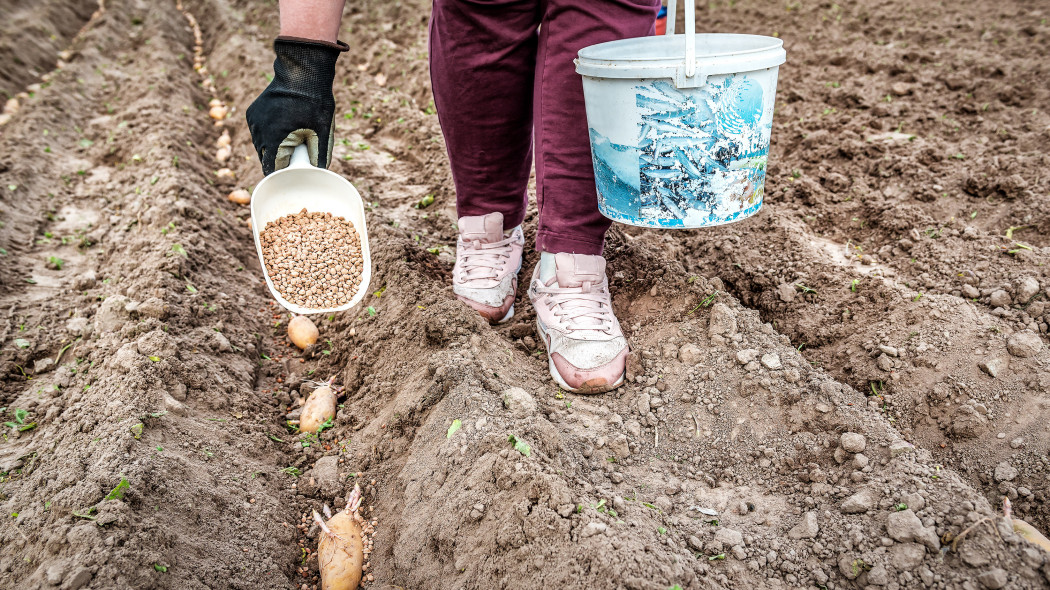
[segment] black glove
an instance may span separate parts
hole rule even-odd
[[[273,44],[276,57],[274,64],[274,77],[270,84],[246,110],[246,120],[265,175],[288,166],[294,147],[306,143],[312,165],[326,169],[330,163],[333,144],[335,104],[333,89],[336,61],[340,53],[349,50],[344,42],[333,43],[290,37],[278,37]]]

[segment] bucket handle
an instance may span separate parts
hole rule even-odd
[[[685,26],[684,30],[685,44],[685,58],[684,69],[679,67],[675,82],[677,87],[697,87],[706,84],[706,75],[696,73],[695,7],[694,0],[684,0],[685,12]],[[665,35],[675,35],[677,0],[668,0],[667,11],[667,25]]]

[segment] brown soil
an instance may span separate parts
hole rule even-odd
[[[377,588],[917,588],[1050,587],[1048,557],[1013,533],[1000,515],[1004,495],[1018,517],[1050,529],[1048,453],[1050,280],[1047,156],[1050,11],[1036,1],[827,3],[704,2],[699,19],[710,30],[780,34],[790,57],[782,69],[766,208],[750,221],[714,230],[670,232],[613,229],[607,250],[617,311],[634,347],[627,387],[591,398],[560,393],[550,380],[523,291],[514,323],[493,329],[454,299],[448,286],[455,238],[452,185],[427,82],[425,0],[348,2],[342,35],[352,48],[340,61],[336,165],[368,198],[375,292],[353,311],[317,318],[322,340],[302,354],[283,339],[288,316],[271,304],[242,207],[225,199],[230,188],[253,186],[261,174],[241,115],[269,74],[277,5],[235,0],[191,0],[185,6],[203,29],[208,68],[220,98],[231,106],[234,181],[217,177],[209,99],[192,67],[193,33],[173,1],[112,0],[93,18],[94,6],[47,1],[16,7],[29,22],[56,23],[57,33],[4,24],[4,83],[13,95],[70,52],[0,132],[0,408],[28,410],[27,431],[5,427],[0,452],[0,588],[293,588],[315,584],[317,528],[300,523],[310,509],[341,504],[356,481],[365,489],[365,516],[378,522],[370,568]],[[284,425],[313,383],[331,376],[345,389],[335,427],[317,437],[292,434]],[[510,433],[532,446],[528,457],[513,449]],[[124,477],[123,499],[105,499]],[[414,207],[428,193],[436,203]]]
[[[7,99],[26,90],[28,86],[40,83],[40,77],[54,68],[57,60],[67,57],[62,52],[67,48],[71,39],[99,6],[96,0],[75,0],[67,2],[47,2],[43,4],[29,0],[9,0],[0,5],[0,61],[4,66],[0,71],[0,91]]]

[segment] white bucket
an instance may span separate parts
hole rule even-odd
[[[252,227],[258,254],[268,288],[277,301],[288,310],[298,314],[327,313],[349,309],[361,301],[368,289],[372,271],[364,205],[360,195],[353,185],[337,173],[311,165],[306,145],[299,145],[294,151],[288,166],[265,177],[254,189],[251,201]],[[333,308],[306,308],[289,302],[277,290],[267,272],[259,234],[269,223],[287,215],[299,213],[304,207],[309,212],[330,213],[334,216],[340,216],[352,223],[359,236],[363,266],[360,285],[349,303]]]
[[[627,39],[589,46],[580,51],[575,70],[582,75],[600,213],[615,221],[643,227],[676,228],[708,227],[737,221],[755,214],[762,204],[778,68],[787,59],[780,38],[737,34],[695,34],[693,0],[686,0],[686,35],[674,35],[675,0],[669,0],[666,36]]]

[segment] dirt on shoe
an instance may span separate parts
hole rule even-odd
[[[351,311],[316,317],[319,341],[301,352],[285,339],[290,316],[272,302],[262,278],[245,208],[225,198],[232,189],[254,187],[262,175],[241,113],[267,83],[277,25],[277,5],[239,0],[107,0],[104,4],[19,3],[23,26],[3,24],[4,91],[27,93],[0,129],[0,425],[0,567],[0,588],[319,588],[315,508],[344,506],[356,483],[363,489],[362,518],[376,523],[365,588],[485,589],[490,588],[1047,588],[1048,554],[1015,534],[1002,514],[1004,496],[1016,516],[1048,532],[1048,331],[1050,178],[1044,172],[1050,133],[1044,52],[1050,41],[1047,9],[1034,2],[767,3],[754,0],[700,4],[698,19],[707,30],[777,34],[790,56],[781,70],[764,209],[746,222],[715,229],[670,232],[614,227],[606,251],[614,307],[632,347],[625,386],[599,397],[567,394],[552,383],[522,283],[514,320],[494,328],[455,298],[450,287],[456,240],[454,191],[428,84],[425,0],[349,2],[340,31],[352,49],[338,61],[334,170],[352,180],[369,205],[375,290]],[[305,396],[332,376],[340,394],[337,417],[317,435],[294,432]],[[228,108],[217,124],[209,115],[212,99]],[[224,131],[232,141],[220,162],[215,151]],[[523,226],[531,244],[536,224],[534,208]],[[530,274],[539,257],[530,250],[522,272]]]

